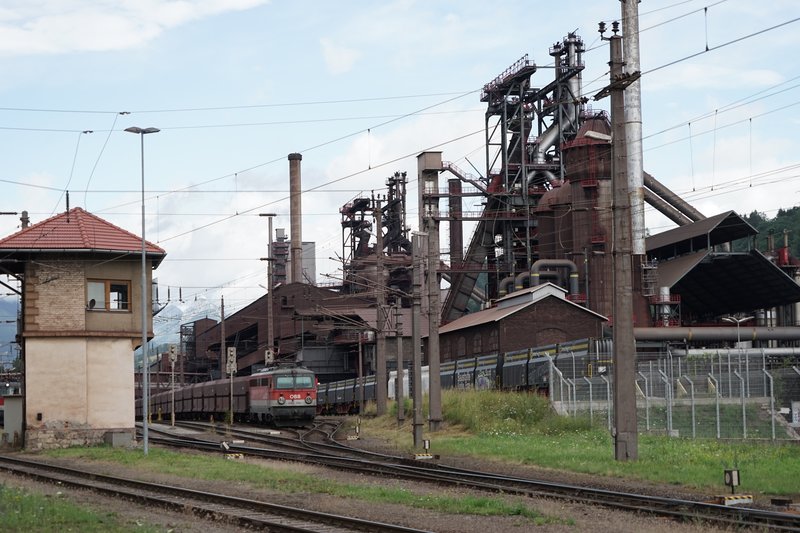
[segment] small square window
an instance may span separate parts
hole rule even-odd
[[[87,280],[87,309],[97,311],[130,311],[130,282],[117,280]]]
[[[109,287],[109,310],[129,310],[129,284],[127,283],[110,282]]]

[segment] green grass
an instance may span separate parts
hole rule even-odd
[[[520,516],[536,524],[557,523],[570,523],[560,519],[546,516],[525,505],[511,505],[498,498],[490,497],[479,497],[457,498],[437,495],[419,494],[402,489],[377,485],[354,485],[337,482],[313,475],[295,471],[296,467],[291,466],[272,468],[246,462],[232,461],[219,457],[152,448],[146,458],[141,451],[106,447],[64,449],[47,452],[49,456],[77,458],[84,460],[113,462],[134,468],[138,471],[158,472],[186,478],[219,481],[245,482],[255,487],[291,493],[323,494],[371,502],[399,504],[415,508],[432,510],[449,513],[488,516]]]
[[[709,439],[672,438],[665,436],[639,435],[639,460],[634,462],[619,462],[614,460],[613,439],[605,428],[591,427],[586,418],[561,417],[553,413],[546,399],[531,395],[490,391],[443,391],[443,414],[448,430],[428,434],[424,437],[431,439],[431,452],[442,455],[470,455],[494,458],[509,462],[597,475],[639,479],[698,488],[713,494],[724,494],[730,491],[723,483],[723,469],[739,467],[742,484],[737,491],[765,495],[800,496],[800,446],[784,443],[742,441],[726,442]],[[396,446],[411,450],[411,434],[407,427],[397,430],[393,420],[367,420],[361,430],[364,435],[375,433],[394,441]],[[754,428],[763,438],[764,422]],[[678,411],[676,421],[682,425],[684,413]],[[757,412],[748,412],[748,420],[757,420]]]
[[[63,532],[71,531],[78,532],[142,532],[146,533],[160,531],[155,527],[139,524],[126,524],[118,517],[112,513],[97,513],[83,509],[64,500],[59,496],[51,497],[30,493],[0,485],[0,532],[17,532],[48,533],[56,531]]]

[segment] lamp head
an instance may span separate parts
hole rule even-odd
[[[160,131],[160,129],[153,127],[144,128],[136,127],[128,127],[124,131],[132,133],[144,135],[145,134],[156,133]]]

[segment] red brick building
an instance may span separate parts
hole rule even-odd
[[[514,292],[496,301],[495,307],[461,317],[440,328],[440,353],[442,362],[463,358],[500,353],[580,339],[601,337],[606,318],[566,298],[567,291],[551,283]]]

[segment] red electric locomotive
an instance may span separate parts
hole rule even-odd
[[[278,366],[264,369],[249,377],[249,411],[250,417],[260,421],[282,425],[311,422],[315,418],[317,399],[316,380],[313,372],[303,367],[289,366]]]
[[[265,368],[252,375],[233,378],[232,384],[230,378],[198,383],[174,391],[174,408],[177,419],[207,419],[213,416],[217,420],[223,420],[231,413],[231,396],[233,400],[233,416],[236,421],[259,422],[278,426],[307,425],[313,421],[317,408],[317,383],[314,373],[305,367],[285,364]],[[173,404],[173,395],[169,390],[151,395],[150,412],[153,418],[169,419]],[[137,398],[136,407],[137,417],[141,417],[141,400]]]

